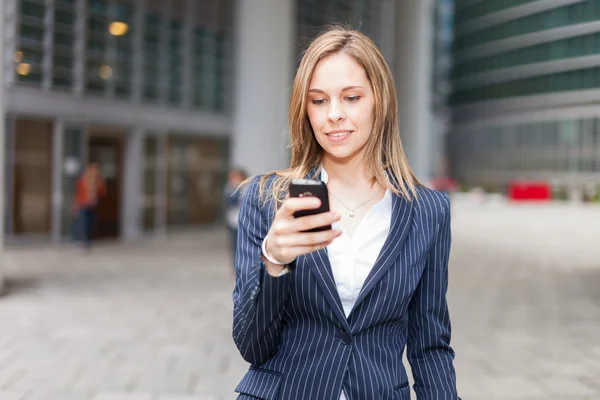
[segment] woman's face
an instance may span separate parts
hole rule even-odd
[[[307,112],[308,117],[317,141],[325,151],[325,157],[341,162],[346,162],[361,156],[362,151],[366,144],[373,128],[375,100],[371,85],[363,68],[351,57],[342,53],[338,53],[327,56],[318,62],[309,85]]]

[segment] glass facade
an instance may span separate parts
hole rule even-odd
[[[232,54],[232,0],[207,0],[200,3],[193,0],[84,0],[17,0],[20,12],[15,57],[15,79],[16,83],[74,91],[77,86],[78,73],[76,65],[83,65],[82,84],[84,94],[132,101],[139,98],[146,104],[165,104],[175,108],[192,108],[223,112],[228,111],[229,101]],[[75,46],[79,25],[83,25],[83,47]],[[81,8],[83,15],[77,15]]]
[[[584,69],[540,76],[496,84],[482,87],[470,90],[458,91],[452,94],[452,104],[459,105],[481,101],[523,96],[559,92],[583,90],[600,88],[600,67]]]
[[[493,41],[530,33],[557,28],[580,23],[591,22],[600,19],[600,0],[589,0],[523,17],[500,24],[458,36],[455,40],[455,51],[461,51],[473,46],[485,44]],[[466,9],[457,9],[456,17],[457,21],[461,19],[462,14]]]
[[[486,72],[501,74],[503,69],[534,64],[596,55],[600,54],[600,33],[594,32],[523,47],[471,59],[454,65],[452,75],[453,79],[467,79],[472,75],[485,76]],[[472,104],[481,101],[542,94],[556,92],[575,91],[600,88],[600,68],[573,64],[571,70],[554,73],[542,73],[536,76],[510,80],[495,84],[482,85],[461,90],[457,89],[451,97],[451,104],[456,105]],[[459,52],[473,46],[489,43],[499,39],[516,38],[524,34],[600,20],[600,0],[587,0],[533,14],[459,36],[455,40],[454,52]],[[456,21],[463,21],[474,18],[473,10],[492,10],[505,9],[527,3],[523,1],[497,1],[493,7],[492,2],[485,0],[469,6],[464,6],[456,10]]]
[[[590,117],[548,121],[543,121],[518,124],[505,124],[461,131],[456,129],[450,137],[449,146],[453,174],[461,181],[482,185],[492,185],[492,189],[498,190],[500,185],[511,179],[524,176],[531,178],[553,176],[564,174],[590,174],[600,172],[600,117]]]
[[[42,69],[44,53],[44,43],[45,27],[44,20],[47,10],[44,0],[21,0],[20,5],[21,16],[17,29],[19,41],[19,49],[15,54],[15,60],[16,76],[17,82],[28,84],[38,85],[42,85]]]
[[[473,61],[457,64],[454,69],[453,74],[453,78],[459,78],[478,73],[541,62],[600,54],[600,32],[527,47],[490,56],[479,58]]]
[[[456,21],[457,23],[461,23],[493,13],[514,7],[541,0],[482,0],[469,5],[464,5],[464,1],[457,0],[456,2],[459,7],[461,7],[460,13]]]
[[[74,64],[74,43],[76,19],[74,4],[74,0],[54,0],[54,7],[52,57],[52,75],[51,86],[57,88],[69,88],[73,86]]]
[[[452,173],[458,180],[467,185],[478,185],[491,190],[504,192],[508,183],[515,179],[540,179],[552,183],[558,180],[566,186],[585,180],[597,185],[600,180],[600,116],[575,117],[589,105],[565,96],[558,110],[545,110],[550,114],[559,111],[564,115],[574,115],[570,118],[540,121],[528,116],[526,108],[542,112],[546,107],[544,94],[565,94],[600,89],[600,66],[596,63],[580,63],[574,58],[600,55],[600,33],[587,31],[577,36],[568,31],[569,37],[558,37],[553,41],[543,35],[551,30],[600,20],[600,0],[586,0],[521,17],[477,30],[467,31],[455,39],[454,51],[458,54],[457,60],[469,55],[467,60],[454,65],[452,75],[458,87],[463,83],[472,85],[468,88],[455,89],[451,96],[452,106],[468,107],[458,114],[457,125],[450,134],[447,144]],[[526,0],[518,1],[482,0],[468,5],[458,1],[455,20],[460,31],[460,25],[491,13],[530,3]],[[547,63],[554,61],[567,61],[564,65],[567,69],[560,72],[545,72],[541,67],[535,76],[514,77],[510,80],[502,79],[509,68]],[[507,103],[519,98],[526,109],[513,111],[507,110],[496,113],[490,107],[480,116],[478,110],[482,107],[474,107],[471,114],[469,106],[481,106],[484,101],[504,99]],[[477,56],[478,51],[468,52],[474,46],[485,45],[494,50],[494,41],[511,38],[512,49]],[[518,42],[519,36],[540,32],[538,44],[530,45]],[[489,77],[501,78],[501,83],[477,83],[475,76],[483,82],[489,72]],[[531,122],[491,123],[492,118],[496,121],[523,120]],[[511,112],[519,113],[518,118],[511,118]]]
[[[324,25],[336,23],[347,25],[359,30],[367,35],[377,43],[381,9],[381,0],[297,0],[298,48],[302,50],[307,47],[311,40],[320,33]]]

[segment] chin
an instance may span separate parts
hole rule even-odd
[[[335,159],[341,161],[348,160],[358,153],[349,149],[343,149],[339,148],[329,149],[325,148],[324,150],[330,158]]]

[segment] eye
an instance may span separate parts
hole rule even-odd
[[[312,103],[316,105],[320,105],[325,103],[327,101],[324,99],[315,99],[311,100]]]
[[[349,96],[345,98],[350,102],[355,102],[357,101],[362,97],[357,95],[358,96]]]

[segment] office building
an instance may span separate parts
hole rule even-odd
[[[439,2],[397,0],[103,0],[6,0],[3,19],[6,116],[6,145],[4,149],[4,229],[6,241],[68,241],[74,233],[72,206],[76,178],[89,159],[98,162],[107,180],[108,194],[100,206],[97,230],[99,236],[126,239],[212,225],[220,220],[223,186],[229,166],[242,166],[252,174],[288,166],[286,112],[290,84],[302,50],[326,23],[337,22],[357,27],[375,40],[393,67],[398,87],[405,145],[419,177],[426,180],[435,172],[442,150],[436,139],[445,129],[432,127],[432,80],[436,37],[433,27]]]
[[[452,75],[453,92],[451,101],[454,114],[453,126],[447,142],[453,175],[467,186],[482,186],[490,190],[503,191],[514,180],[542,180],[557,187],[580,188],[600,184],[600,64],[600,0],[530,0],[510,1],[488,0],[457,0],[455,10],[454,67]]]

